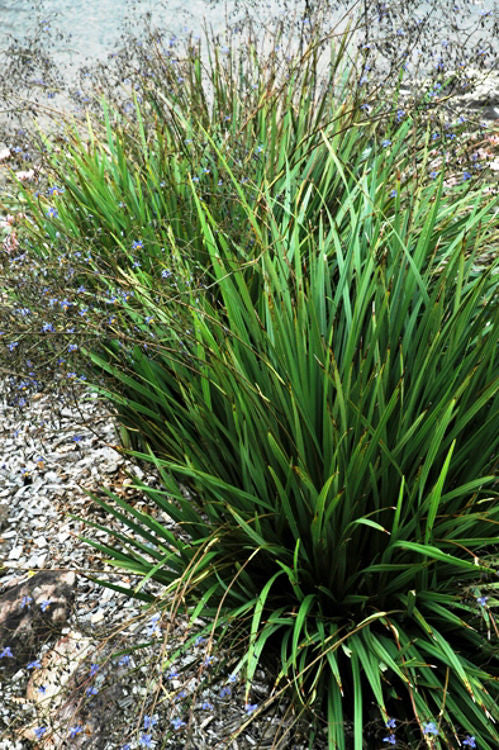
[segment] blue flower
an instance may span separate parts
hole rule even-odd
[[[92,665],[91,663],[90,676],[95,676],[97,673],[99,669],[99,665],[94,663]]]
[[[391,143],[392,143],[390,139],[384,139],[381,144],[383,147],[387,147],[391,145]]]
[[[183,726],[185,726],[185,722],[183,721],[179,718],[175,718],[170,721],[170,722],[175,730],[177,730]]]
[[[474,736],[470,736],[468,735],[463,741],[462,745],[467,746],[472,748],[476,748],[476,743],[475,738]]]
[[[258,708],[258,704],[249,704],[249,703],[245,705],[245,710],[248,715],[252,714]]]
[[[124,666],[129,664],[130,662],[130,655],[128,654],[124,654],[126,655],[122,655],[119,660],[118,663],[119,666]]]
[[[179,674],[175,669],[171,669],[166,675],[166,678],[170,680],[175,678],[179,676]]]
[[[488,597],[486,596],[481,596],[476,598],[477,602],[482,606],[486,606],[487,600],[488,602]]]
[[[41,664],[39,660],[37,659],[28,663],[26,667],[28,669],[34,669],[41,668]]]
[[[434,170],[430,172],[429,176],[433,179],[437,178],[438,172]]]
[[[27,606],[29,609],[29,605],[33,600],[34,599],[30,596],[26,596],[26,595],[22,597],[21,604],[21,609],[23,609]]]
[[[40,739],[47,730],[46,727],[39,727],[34,730],[35,737],[38,739]]]
[[[144,725],[144,729],[148,729],[152,728],[156,723],[157,725],[157,720],[156,718],[151,716],[145,715],[143,719]]]
[[[6,657],[14,658],[14,656],[9,646],[6,646],[0,653],[0,659]]]
[[[398,190],[394,189],[390,192],[390,197],[396,197],[397,195],[397,191]]]
[[[148,734],[142,734],[139,740],[139,745],[143,747],[151,747],[152,743],[152,735]]]
[[[141,240],[137,240],[132,243],[132,249],[142,249],[143,247],[143,243]]]
[[[43,694],[47,693],[46,692],[46,687],[45,685],[41,685],[38,687],[38,691]]]
[[[466,171],[463,174],[463,181],[467,181],[467,180],[471,179],[472,176],[470,172]]]
[[[50,606],[51,602],[50,600],[43,600],[40,605],[40,608],[42,612],[45,612],[49,606]]]
[[[69,738],[73,738],[83,730],[82,726],[77,725],[75,726],[70,728],[69,733]]]
[[[50,207],[47,211],[46,213],[47,217],[52,217],[57,218],[58,216],[58,212],[54,207]]]
[[[214,707],[213,704],[208,701],[206,701],[202,703],[201,708],[204,710],[213,710]]]
[[[68,352],[72,352],[77,350],[78,348],[79,347],[75,344],[69,344],[68,347]]]
[[[229,697],[230,696],[232,692],[230,687],[226,686],[221,688],[219,694],[220,698],[222,698]]]
[[[424,734],[436,736],[440,733],[439,732],[438,728],[434,722],[425,722],[423,725],[423,730]]]
[[[383,742],[386,742],[392,745],[395,745],[396,743],[396,738],[394,734],[390,734],[389,736],[383,738]]]
[[[95,695],[98,693],[98,689],[94,686],[90,686],[92,687],[88,687],[86,691],[86,695],[89,696]]]
[[[390,718],[386,723],[386,727],[392,729],[394,729],[396,726],[396,721],[394,718]]]

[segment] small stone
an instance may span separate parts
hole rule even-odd
[[[23,551],[23,547],[24,546],[20,545],[19,546],[13,547],[10,552],[8,558],[10,560],[18,560],[22,557]]]
[[[16,177],[21,181],[31,181],[33,180],[35,176],[35,172],[32,168],[28,170],[20,171],[16,172]]]
[[[47,554],[42,555],[38,556],[35,555],[30,557],[27,562],[27,567],[31,570],[36,569],[44,569],[47,559]]]
[[[45,485],[53,483],[60,483],[60,478],[56,471],[49,471],[44,474]]]

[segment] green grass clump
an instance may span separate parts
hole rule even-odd
[[[104,113],[104,133],[87,144],[76,133],[66,152],[51,156],[65,190],[57,199],[58,218],[47,222],[44,202],[30,198],[34,232],[49,232],[45,258],[62,242],[91,245],[86,274],[94,294],[108,294],[118,286],[133,291],[88,357],[101,390],[116,406],[132,454],[156,467],[162,489],[136,484],[180,526],[179,536],[109,492],[110,502],[96,501],[130,527],[130,535],[116,535],[117,546],[95,545],[120,567],[162,583],[172,595],[188,598],[193,620],[201,613],[224,633],[245,630],[245,647],[238,665],[249,687],[260,662],[277,664],[275,692],[258,709],[262,711],[284,688],[327,721],[330,748],[365,747],[364,726],[374,711],[385,724],[391,717],[400,722],[397,737],[411,746],[432,734],[433,747],[449,747],[467,732],[491,750],[497,741],[497,660],[491,639],[498,510],[494,471],[497,448],[497,263],[490,252],[497,237],[493,200],[464,183],[450,191],[444,169],[437,180],[427,180],[431,133],[412,119],[363,123],[359,103],[344,85],[316,104],[317,58],[280,86],[263,88],[245,104],[232,68],[213,80],[212,100],[202,98],[200,58],[191,59],[193,80],[185,101],[165,90],[139,106],[128,130]]]
[[[190,541],[177,539],[142,515],[129,523],[144,541],[129,538],[124,548],[111,553],[117,564],[174,587],[187,575],[203,608],[222,623],[246,620],[249,646],[241,662],[249,683],[265,651],[280,651],[280,681],[290,680],[304,701],[326,700],[331,747],[345,747],[344,718],[354,720],[355,747],[361,747],[367,707],[374,699],[383,718],[416,719],[421,725],[437,715],[445,743],[460,728],[480,736],[484,747],[493,747],[494,682],[493,649],[480,625],[477,580],[494,575],[493,544],[497,544],[497,504],[493,484],[497,407],[497,310],[492,303],[496,283],[492,268],[478,275],[473,270],[479,248],[479,233],[471,247],[468,241],[491,210],[475,201],[474,211],[449,243],[445,229],[457,207],[444,204],[439,185],[419,193],[426,231],[412,232],[408,211],[397,210],[390,218],[376,205],[381,157],[375,157],[348,195],[344,217],[333,216],[325,204],[322,224],[312,230],[307,223],[307,205],[314,186],[290,195],[290,211],[278,220],[284,204],[267,195],[266,224],[257,224],[259,256],[247,266],[229,237],[217,233],[208,207],[197,202],[207,250],[212,258],[213,287],[193,290],[188,299],[154,309],[157,332],[169,332],[153,357],[137,348],[129,358],[113,343],[92,360],[115,381],[109,396],[120,406],[122,423],[137,431],[144,450],[135,455],[156,465],[166,490],[143,490],[181,525]],[[328,150],[332,163],[341,168],[332,149]],[[154,545],[151,563],[145,541]]]

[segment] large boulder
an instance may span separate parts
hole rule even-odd
[[[41,645],[59,635],[61,629],[68,619],[76,577],[73,572],[41,571],[21,583],[10,586],[0,596],[0,681],[11,676],[34,659],[39,652]]]
[[[37,716],[37,725],[20,729],[15,736],[32,741],[36,739],[35,730],[37,726],[47,727],[43,736],[46,747],[64,747],[69,738],[72,748],[83,748],[87,750],[104,750],[111,746],[110,738],[113,730],[113,724],[123,716],[123,702],[134,705],[134,697],[129,695],[128,681],[121,679],[126,670],[114,664],[98,640],[80,632],[71,630],[60,637],[50,650],[46,652],[40,660],[40,666],[32,673],[27,686],[25,703],[31,704]]]

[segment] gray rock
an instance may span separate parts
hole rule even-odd
[[[10,587],[0,597],[0,641],[2,648],[10,650],[0,661],[0,678],[12,675],[36,656],[42,644],[56,635],[69,617],[69,606],[72,599],[76,577],[74,573],[60,573],[56,571],[45,571],[36,574],[25,581]]]
[[[8,517],[9,515],[9,506],[5,503],[0,503],[0,531],[6,526]]]
[[[71,630],[60,637],[53,647],[42,657],[40,668],[34,671],[29,680],[26,692],[26,701],[32,704],[38,704],[38,715],[47,723],[51,725],[53,742],[58,746],[63,746],[70,725],[79,725],[84,730],[71,741],[71,747],[99,750],[109,747],[107,740],[109,733],[109,727],[117,713],[116,708],[126,697],[126,683],[115,678],[105,680],[105,673],[110,671],[112,667],[111,663],[103,664],[93,678],[90,671],[91,663],[100,658],[98,640],[87,636],[78,631]],[[34,740],[33,730],[22,730],[22,736],[27,739]],[[96,694],[89,696],[85,691],[95,685]],[[43,693],[39,692],[43,685]]]
[[[28,559],[26,567],[28,567],[30,570],[35,569],[41,569],[45,568],[46,560],[47,562],[47,554],[40,555],[33,555]]]
[[[53,471],[49,471],[45,473],[45,486],[47,487],[51,484],[60,484],[61,480],[57,472]]]
[[[10,560],[17,560],[21,559],[23,552],[23,545],[19,545],[14,547],[13,547],[10,552],[8,558]]]

